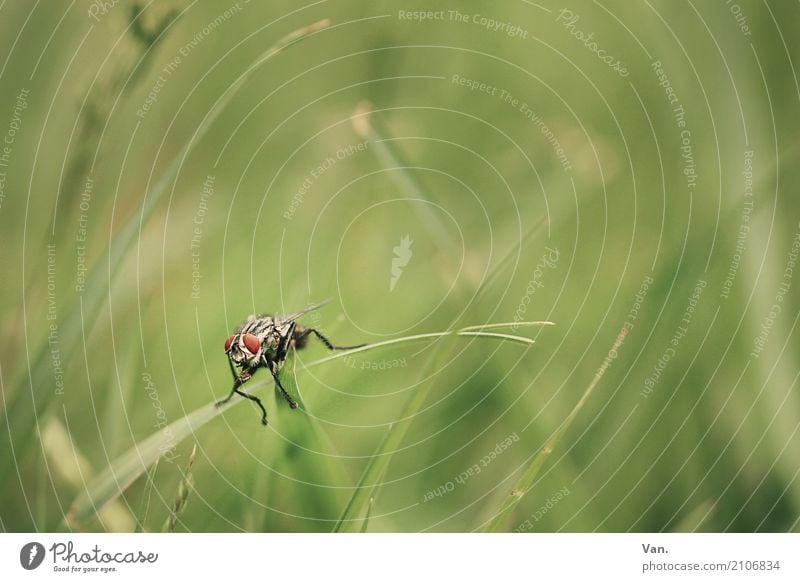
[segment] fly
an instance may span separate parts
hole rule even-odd
[[[220,406],[228,402],[236,394],[255,402],[262,411],[262,424],[267,426],[267,413],[259,398],[245,392],[240,388],[261,368],[267,368],[273,377],[276,385],[293,410],[299,405],[284,388],[279,378],[279,372],[291,348],[300,349],[306,345],[310,335],[315,335],[329,350],[346,350],[362,347],[367,344],[346,347],[333,345],[324,334],[314,328],[302,326],[295,321],[302,316],[325,305],[329,301],[324,301],[307,307],[295,313],[287,315],[250,315],[227,339],[224,346],[233,379],[233,386],[230,394],[224,400],[217,402],[215,406]]]

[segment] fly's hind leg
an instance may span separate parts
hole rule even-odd
[[[265,356],[263,359],[265,366],[270,370],[276,385],[279,389],[282,395],[287,401],[292,409],[298,409],[298,404],[285,389],[280,381],[278,373],[279,369],[277,364]]]
[[[279,379],[277,372],[272,372],[273,377],[276,384],[280,390],[282,395],[287,401],[292,409],[298,409],[298,404],[285,389],[282,385]]]
[[[315,328],[305,328],[294,334],[294,338],[295,344],[298,349],[302,347],[307,343],[307,339],[310,334],[314,334],[329,350],[350,350],[366,346],[368,344],[362,344],[350,346],[335,346],[328,338]]]

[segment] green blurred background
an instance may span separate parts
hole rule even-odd
[[[501,2],[245,2],[11,2],[0,5],[0,146],[1,297],[0,527],[5,531],[160,531],[173,506],[195,444],[191,491],[177,518],[176,531],[332,531],[368,464],[415,394],[425,396],[398,446],[380,455],[389,462],[355,528],[370,531],[474,531],[493,518],[538,451],[574,410],[594,378],[600,379],[501,528],[507,531],[800,531],[800,412],[798,352],[800,205],[797,194],[800,114],[797,2]],[[113,461],[164,425],[227,395],[231,383],[222,345],[238,322],[252,312],[290,312],[329,297],[333,302],[305,320],[342,345],[521,319],[556,322],[512,332],[537,339],[534,347],[475,337],[403,343],[303,370],[327,352],[316,342],[298,355],[297,380],[304,408],[293,412],[269,385],[260,392],[271,418],[265,430],[253,405],[243,400],[171,448],[95,517],[64,521],[71,505]],[[287,33],[327,18],[331,23],[260,64],[258,58]],[[392,289],[393,263],[404,236],[413,242]]]

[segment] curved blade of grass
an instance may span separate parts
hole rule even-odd
[[[472,336],[488,338],[489,337],[511,341],[528,345],[532,345],[536,341],[520,336],[490,332],[477,331],[462,331],[457,335],[466,336]]]
[[[628,331],[624,327],[617,337],[603,363],[594,376],[592,380],[575,406],[546,442],[542,448],[535,456],[523,474],[505,499],[500,509],[493,519],[483,529],[487,532],[495,532],[500,531],[511,512],[518,502],[531,488],[541,468],[586,402],[610,365],[613,359],[611,354],[616,352],[621,345]]]
[[[522,327],[545,326],[549,326],[556,325],[552,322],[548,321],[533,321],[529,322],[505,322],[501,323],[477,325],[461,328],[461,331],[494,329],[500,329]]]
[[[200,407],[187,415],[154,433],[118,457],[81,492],[73,502],[65,518],[67,524],[73,526],[80,524],[91,518],[106,504],[120,495],[135,481],[161,456],[220,414],[245,400],[238,397],[219,407],[213,402]],[[535,341],[528,338],[487,333],[454,331],[422,334],[389,340],[372,344],[352,350],[340,352],[307,364],[303,368],[310,368],[357,353],[420,340],[440,338],[447,336],[467,336],[507,341],[510,337],[516,342],[531,346]],[[270,379],[248,384],[248,392],[256,393],[272,383]]]
[[[153,188],[147,192],[141,205],[129,218],[110,246],[106,261],[100,257],[87,274],[84,296],[76,296],[63,312],[63,319],[59,328],[58,345],[61,361],[71,362],[83,342],[83,322],[96,320],[107,296],[107,289],[116,279],[125,256],[133,247],[141,227],[147,222],[160,199],[176,179],[184,160],[253,72],[262,64],[292,44],[327,27],[330,21],[323,20],[292,32],[281,39],[248,67],[217,101],[198,126],[195,132],[175,157]],[[52,394],[51,343],[44,333],[44,337],[30,369],[25,369],[18,383],[19,387],[6,402],[5,414],[0,419],[0,450],[9,451],[14,447],[16,456],[20,456],[36,432],[34,428],[38,419],[53,401]],[[13,465],[13,455],[5,454],[0,461],[0,483],[6,482]],[[26,375],[29,382],[30,390],[23,389]],[[15,440],[10,442],[13,433]]]

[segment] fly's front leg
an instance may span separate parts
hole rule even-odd
[[[239,376],[236,372],[233,362],[232,358],[228,356],[228,361],[230,370],[232,374],[233,380],[236,381],[239,377]]]
[[[229,356],[228,361],[233,378],[234,383],[230,394],[224,399],[216,403],[216,406],[221,406],[229,401],[237,391],[240,386],[250,378],[250,373],[245,370],[239,375],[236,373],[234,365],[231,358]]]
[[[218,407],[230,401],[234,394],[237,394],[254,402],[258,405],[262,413],[261,423],[265,426],[267,425],[267,413],[262,403],[258,397],[249,394],[241,390],[240,387],[251,378],[252,372],[247,369],[243,370],[240,375],[236,375],[233,365],[229,360],[231,370],[234,376],[234,381],[231,393],[224,399],[216,403],[217,408]]]

